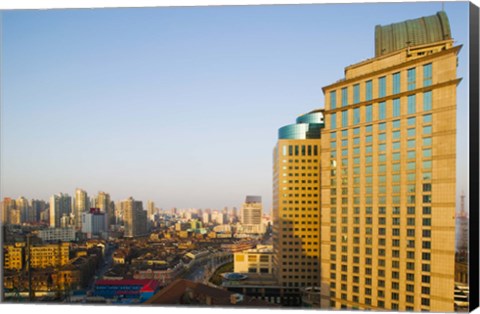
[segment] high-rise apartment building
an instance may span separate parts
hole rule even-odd
[[[21,217],[20,212],[16,207],[16,202],[13,198],[5,197],[2,203],[3,205],[3,218],[6,223],[15,225],[21,223]]]
[[[41,221],[42,220],[41,216],[44,211],[49,212],[47,211],[49,210],[46,211],[47,207],[45,201],[32,199],[30,203],[35,216],[35,220],[37,221]]]
[[[263,211],[261,196],[247,196],[245,202],[242,206],[241,211],[241,224],[247,224],[256,225],[261,224],[262,217]]]
[[[82,213],[82,232],[86,234],[87,238],[90,239],[96,237],[103,237],[106,233],[106,222],[105,224],[106,215],[105,213],[96,208],[90,208],[89,212]]]
[[[20,219],[21,223],[30,223],[35,222],[35,216],[31,207],[28,200],[25,197],[21,196],[22,197],[17,198],[15,202],[15,206],[18,211],[20,215]]]
[[[443,11],[435,15],[375,28],[375,57],[345,68],[345,78],[323,88],[325,96],[325,127],[322,131],[321,146],[321,204],[322,210],[321,229],[321,282],[322,304],[335,308],[380,309],[449,312],[454,311],[454,301],[456,156],[456,88],[460,81],[456,74],[457,56],[461,46],[454,46],[447,16]],[[280,211],[278,229],[292,227],[281,221],[288,218]],[[277,193],[301,195],[304,191],[283,191],[281,187]],[[300,180],[300,178],[278,176],[278,185],[284,180]],[[300,155],[284,159],[301,159]],[[278,168],[291,166],[281,163]],[[280,202],[278,208],[287,207]]]
[[[104,192],[99,192],[97,197],[95,201],[95,208],[99,208],[102,213],[103,211],[106,215],[106,230],[109,230],[109,227],[116,224],[115,213],[115,208],[114,204],[111,200],[109,194]]]
[[[62,226],[62,217],[64,217],[64,221],[72,212],[72,202],[71,197],[67,194],[59,193],[61,194],[51,196],[50,201],[50,213],[49,217],[50,221],[50,226],[58,228]]]
[[[77,188],[75,192],[74,216],[75,228],[75,229],[80,230],[82,227],[82,214],[86,212],[89,208],[89,201],[88,197],[87,192],[81,189]]]
[[[136,201],[131,197],[121,203],[122,210],[124,214],[123,220],[124,222],[124,237],[134,237],[146,234],[147,230],[147,212],[143,210],[143,203],[140,201]]]
[[[300,302],[298,296],[302,288],[315,286],[319,287],[320,279],[320,173],[320,130],[324,127],[323,112],[316,110],[297,118],[296,124],[288,125],[279,129],[278,141],[273,154],[273,211],[274,221],[273,225],[274,272],[280,285],[286,289],[285,293],[292,296],[290,300],[286,299],[285,304],[296,305]]]
[[[241,208],[241,213],[242,233],[261,234],[265,232],[264,225],[263,227],[262,221],[263,209],[261,196],[247,196],[245,202]]]

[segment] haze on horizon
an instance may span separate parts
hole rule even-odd
[[[48,200],[51,195],[63,192],[73,196],[77,187],[86,190],[91,197],[104,190],[116,201],[132,197],[141,201],[153,200],[158,208],[207,208],[240,207],[247,195],[261,195],[265,212],[270,212],[272,195],[272,151],[277,139],[277,128],[294,122],[297,116],[323,106],[322,87],[342,78],[344,67],[373,57],[374,27],[434,14],[441,9],[439,2],[427,3],[344,4],[160,8],[2,11],[2,61],[1,74],[2,104],[1,127],[1,197],[24,197]],[[468,2],[446,2],[445,7],[455,41],[463,46],[459,56],[458,76],[463,78],[457,90],[457,200],[464,190],[468,208]]]

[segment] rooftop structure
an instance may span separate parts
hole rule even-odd
[[[452,39],[449,22],[446,13],[441,11],[434,15],[391,24],[383,26],[377,25],[375,28],[375,55],[376,57],[409,47],[433,43],[446,40]]]

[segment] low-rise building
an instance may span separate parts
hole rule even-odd
[[[234,253],[234,272],[245,273],[266,273],[270,274],[273,273],[274,259],[273,246],[269,245],[258,245],[256,248]]]
[[[38,233],[38,237],[42,239],[45,242],[59,241],[64,242],[71,242],[76,240],[75,231],[73,227],[67,227],[65,228],[47,228],[39,231]]]

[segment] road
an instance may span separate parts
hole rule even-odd
[[[233,255],[223,253],[216,256],[210,256],[206,258],[199,262],[183,275],[182,278],[192,281],[197,282],[206,282],[215,271],[216,269],[232,259]]]

